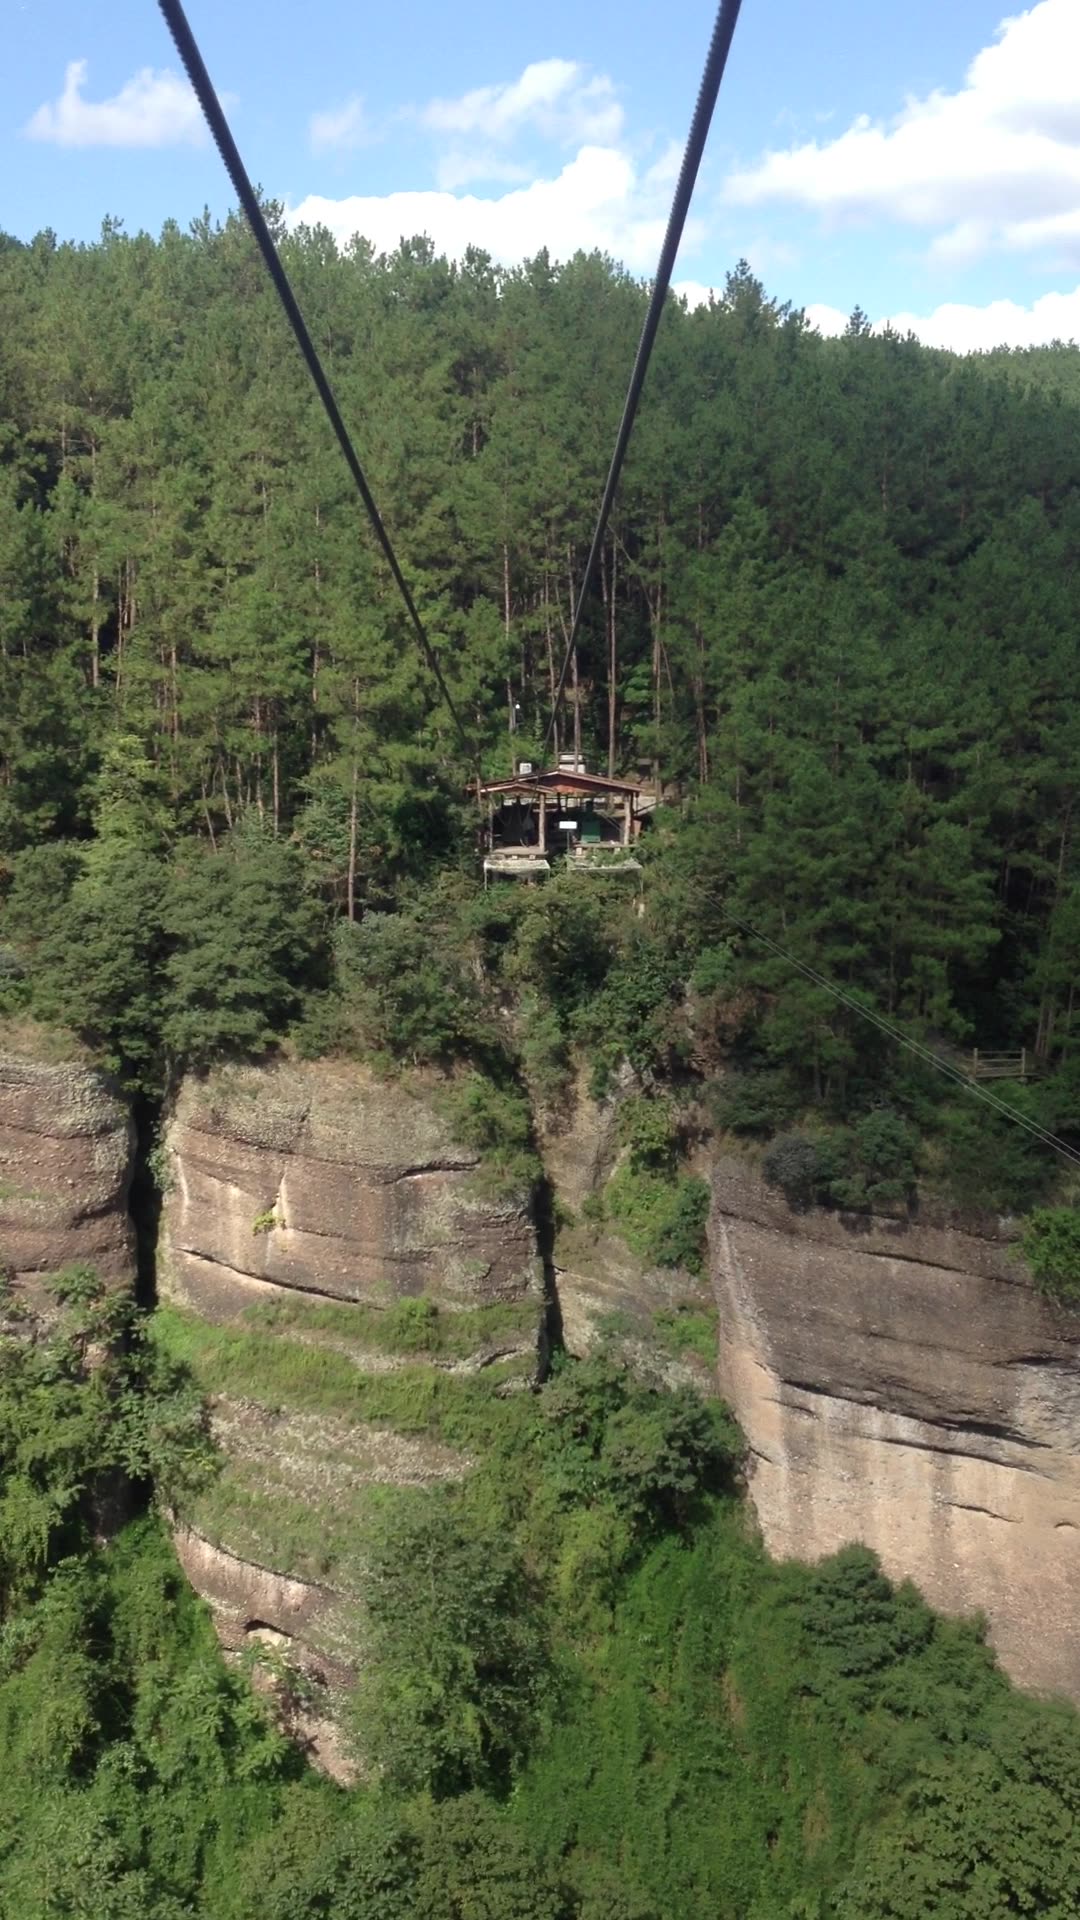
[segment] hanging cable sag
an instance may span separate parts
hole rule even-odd
[[[423,657],[433,676],[468,754],[472,750],[434,649],[429,639],[376,504],[317,351],[312,340],[197,45],[180,0],[158,0],[161,11],[255,239],[363,503],[376,536],[407,609]]]
[[[634,363],[603,496],[555,692],[543,750],[544,759],[551,742],[585,604],[598,561],[664,305],[741,5],[741,0],[720,0],[719,6],[651,294]]]

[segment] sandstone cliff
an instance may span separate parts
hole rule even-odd
[[[0,1268],[31,1301],[36,1297],[35,1277],[78,1264],[93,1266],[102,1279],[118,1284],[134,1283],[134,1243],[127,1203],[133,1164],[134,1136],[129,1111],[103,1074],[77,1061],[58,1062],[48,1057],[50,1037],[25,1030],[7,1047],[0,1035]]]
[[[861,1219],[856,1225],[821,1210],[796,1214],[740,1160],[720,1157],[713,1169],[712,1265],[721,1329],[721,1384],[748,1437],[753,1459],[750,1489],[768,1547],[777,1556],[813,1559],[853,1540],[873,1546],[891,1577],[912,1577],[932,1604],[952,1613],[984,1612],[1001,1662],[1020,1685],[1080,1696],[1080,1609],[1076,1597],[1080,1553],[1080,1324],[1036,1295],[1005,1235],[983,1237],[948,1226]]]
[[[167,1132],[169,1170],[160,1279],[161,1294],[212,1318],[236,1311],[271,1288],[384,1306],[400,1295],[426,1294],[453,1308],[516,1300],[534,1283],[534,1232],[521,1198],[496,1202],[478,1190],[476,1153],[455,1144],[429,1098],[401,1082],[380,1082],[356,1065],[323,1061],[225,1069],[182,1086]]]
[[[194,1369],[208,1394],[225,1470],[176,1530],[179,1552],[194,1586],[210,1604],[226,1650],[266,1644],[285,1654],[311,1696],[295,1725],[317,1761],[343,1778],[349,1769],[334,1725],[336,1706],[361,1654],[365,1530],[375,1501],[469,1472],[469,1448],[446,1442],[430,1409],[433,1376],[452,1386],[482,1376],[486,1391],[512,1391],[536,1374],[546,1309],[527,1194],[495,1197],[485,1188],[476,1154],[454,1142],[430,1088],[378,1080],[357,1065],[322,1061],[222,1070],[183,1085],[165,1132],[167,1174],[158,1267],[163,1335]]]
[[[606,1099],[598,1100],[589,1092],[587,1072],[581,1074],[560,1112],[546,1117],[539,1141],[553,1201],[552,1268],[562,1339],[567,1351],[580,1358],[604,1343],[628,1364],[670,1386],[691,1385],[705,1394],[716,1392],[715,1308],[709,1280],[680,1268],[661,1268],[635,1255],[613,1223],[602,1218],[602,1191],[619,1161],[618,1114],[622,1099],[637,1089],[636,1077],[628,1070]]]

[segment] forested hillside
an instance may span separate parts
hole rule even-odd
[[[0,240],[0,1015],[77,1035],[135,1104],[147,1305],[161,1107],[186,1070],[270,1049],[359,1056],[379,1073],[420,1064],[453,1129],[518,1196],[540,1175],[537,1116],[555,1114],[585,1067],[595,1096],[619,1084],[615,1172],[589,1199],[647,1265],[700,1269],[708,1192],[685,1158],[711,1131],[748,1142],[791,1203],[906,1217],[927,1197],[977,1213],[1069,1197],[1053,1156],[907,1055],[755,938],[754,928],[938,1049],[1029,1049],[1041,1072],[1008,1096],[1064,1135],[1080,1135],[1074,992],[1080,906],[1073,815],[1080,747],[1074,608],[1080,529],[1077,351],[960,360],[866,327],[823,341],[739,267],[713,307],[667,312],[559,731],[593,765],[650,778],[663,797],[642,838],[640,895],[580,874],[481,889],[474,780],[539,755],[645,294],[603,258],[501,271],[475,253],[453,268],[415,240],[388,259],[283,225],[274,230],[471,737],[462,742],[423,665],[242,223],[130,238],[111,221],[94,247]],[[815,1569],[769,1563],[738,1496],[744,1445],[720,1404],[636,1378],[602,1352],[515,1393],[494,1369],[435,1371],[440,1314],[427,1299],[386,1315],[375,1387],[343,1352],[276,1345],[272,1325],[133,1313],[81,1270],[52,1280],[43,1321],[0,1287],[0,1714],[11,1778],[0,1820],[0,1913],[24,1920],[396,1920],[981,1920],[1077,1914],[1078,1723],[1073,1710],[1012,1693],[972,1623],[944,1622],[855,1547]],[[271,1351],[304,1419],[364,1417],[461,1448],[469,1471],[436,1490],[381,1486],[365,1525],[364,1669],[350,1728],[362,1784],[348,1792],[314,1776],[222,1660],[165,1535],[164,1515],[218,1485],[199,1391],[273,1396]],[[1048,1291],[1080,1288],[1077,1213],[1037,1211],[1026,1246]],[[714,1353],[713,1320],[686,1315],[685,1336]]]
[[[821,340],[740,267],[714,307],[667,313],[563,716],[561,745],[580,743],[590,765],[655,775],[671,804],[654,832],[648,934],[669,987],[700,965],[723,1001],[727,1057],[755,1077],[723,1120],[769,1133],[812,1106],[837,1118],[885,1100],[925,1133],[927,1086],[900,1073],[893,1048],[735,928],[734,914],[938,1044],[1039,1050],[1047,1075],[1019,1096],[1059,1131],[1080,1124],[1080,1083],[1068,1053],[1079,910],[1072,822],[1080,744],[1073,601],[1080,539],[1075,348],[964,361],[852,321],[843,340]],[[0,843],[11,965],[31,967],[38,1011],[83,1029],[133,1082],[157,1092],[178,1062],[279,1032],[330,979],[329,920],[418,902],[437,870],[476,868],[470,761],[422,663],[243,225],[129,238],[111,221],[95,247],[7,243],[0,257],[0,584]],[[486,773],[538,752],[642,309],[642,288],[598,256],[504,272],[476,253],[456,269],[414,240],[389,259],[284,226],[271,208],[288,265]],[[1002,1205],[1023,1204],[1040,1186],[1003,1143],[988,1156],[961,1116],[938,1160],[974,1162]]]

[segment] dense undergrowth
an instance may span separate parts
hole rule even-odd
[[[540,1392],[480,1395],[474,1380],[452,1411],[406,1384],[403,1398],[363,1403],[369,1420],[419,1422],[484,1445],[460,1485],[385,1499],[363,1525],[368,1661],[351,1715],[367,1781],[347,1791],[318,1778],[268,1722],[243,1673],[227,1670],[157,1517],[143,1512],[102,1544],[97,1538],[103,1464],[115,1459],[154,1474],[183,1503],[214,1482],[196,1394],[174,1326],[154,1358],[137,1323],[126,1329],[132,1358],[97,1364],[116,1315],[86,1276],[64,1282],[52,1332],[8,1334],[0,1348],[0,1500],[26,1523],[6,1526],[0,1639],[0,1732],[8,1765],[0,1819],[0,1912],[33,1920],[557,1920],[1005,1920],[1019,1911],[1064,1920],[1080,1911],[1080,1717],[1013,1693],[972,1625],[937,1619],[909,1587],[891,1588],[867,1551],[852,1548],[813,1570],[766,1560],[734,1489],[739,1437],[720,1408],[637,1384],[602,1360],[562,1366]],[[360,1390],[330,1376],[308,1382],[311,1405]],[[194,1361],[224,1367],[225,1345],[208,1329]]]

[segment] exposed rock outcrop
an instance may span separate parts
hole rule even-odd
[[[330,1590],[241,1560],[185,1526],[175,1526],[174,1538],[179,1560],[192,1586],[210,1606],[225,1656],[239,1659],[255,1655],[250,1667],[257,1689],[268,1698],[290,1733],[317,1767],[345,1785],[355,1779],[355,1768],[335,1717],[335,1703],[355,1677],[351,1665],[317,1650],[321,1628],[326,1631],[341,1603]],[[302,1692],[286,1676],[303,1675]]]
[[[592,1230],[588,1225],[563,1226],[555,1241],[555,1281],[566,1351],[581,1358],[603,1344],[639,1373],[673,1388],[688,1385],[707,1395],[717,1392],[715,1334],[709,1330],[716,1313],[708,1280],[679,1268],[660,1268],[636,1256],[616,1232]],[[693,1324],[709,1348],[702,1354],[680,1344],[680,1323]]]
[[[102,1280],[119,1285],[134,1283],[134,1241],[127,1203],[134,1158],[134,1131],[128,1107],[102,1073],[77,1061],[58,1062],[34,1056],[33,1037],[21,1049],[0,1049],[0,1267],[32,1303],[37,1298],[37,1278],[77,1264],[93,1266]]]
[[[485,1187],[476,1153],[457,1144],[424,1085],[381,1081],[357,1065],[322,1061],[224,1070],[184,1083],[165,1131],[168,1182],[158,1263],[160,1297],[186,1315],[187,1337],[195,1349],[210,1327],[243,1330],[249,1366],[245,1392],[212,1390],[211,1420],[225,1463],[220,1479],[178,1529],[177,1545],[191,1582],[210,1605],[225,1650],[269,1649],[301,1683],[302,1710],[279,1682],[270,1686],[286,1723],[326,1770],[347,1779],[350,1764],[335,1721],[361,1656],[365,1523],[382,1490],[426,1487],[467,1473],[472,1459],[428,1433],[362,1417],[362,1381],[420,1363],[455,1373],[509,1367],[508,1392],[535,1374],[543,1337],[545,1303],[528,1196],[493,1197]],[[377,1330],[402,1300],[422,1294],[456,1330],[443,1351],[396,1349]],[[332,1389],[319,1392],[325,1370],[333,1372]]]
[[[854,1540],[873,1546],[891,1577],[912,1577],[932,1604],[948,1612],[986,1614],[993,1643],[1010,1675],[1021,1685],[1080,1696],[1080,1322],[1046,1303],[1033,1289],[1004,1229],[996,1237],[939,1225],[860,1219],[856,1224],[820,1210],[794,1214],[745,1162],[721,1158],[713,1169],[712,1266],[721,1327],[721,1384],[747,1434],[753,1461],[750,1488],[766,1543],[777,1556],[813,1559]]]
[[[357,1065],[321,1061],[224,1070],[183,1083],[167,1133],[170,1190],[165,1203],[160,1279],[162,1294],[211,1318],[227,1316],[271,1289],[294,1289],[339,1300],[386,1304],[403,1295],[425,1294],[447,1305],[466,1307],[520,1299],[536,1287],[535,1234],[525,1203],[485,1197],[477,1182],[478,1155],[457,1145],[428,1097],[399,1081],[382,1083]]]
[[[715,1348],[701,1319],[710,1320],[715,1310],[709,1280],[680,1268],[661,1268],[637,1256],[611,1224],[602,1225],[594,1218],[606,1183],[619,1161],[618,1118],[621,1101],[640,1087],[629,1068],[607,1098],[598,1101],[589,1091],[587,1073],[582,1073],[560,1113],[547,1116],[539,1140],[553,1199],[553,1267],[563,1343],[571,1354],[583,1357],[603,1343],[640,1371],[673,1386],[690,1385],[707,1394],[716,1391]],[[705,1334],[704,1353],[679,1344],[679,1323],[684,1317]]]

